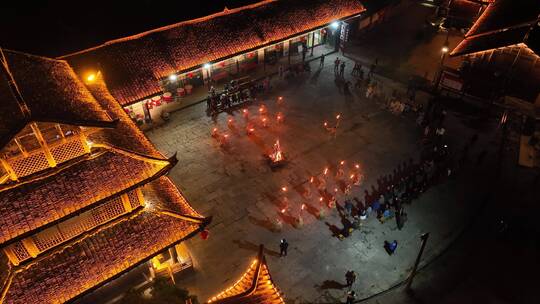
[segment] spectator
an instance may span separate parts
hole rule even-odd
[[[288,243],[285,239],[281,239],[280,244],[280,257],[287,256]]]
[[[384,247],[388,254],[391,255],[394,253],[397,248],[398,242],[395,240],[391,242],[385,241],[384,243]]]
[[[354,283],[356,279],[356,275],[354,271],[352,270],[350,270],[345,273],[346,280],[347,285],[349,288],[350,289]]]
[[[336,57],[335,61],[334,62],[334,73],[337,75],[339,71],[340,64],[340,60],[339,57]]]
[[[353,304],[355,299],[356,299],[355,292],[353,291],[349,291],[347,295],[346,304]]]

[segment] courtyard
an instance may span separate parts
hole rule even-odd
[[[343,299],[346,293],[344,273],[354,269],[358,277],[354,289],[361,299],[385,290],[407,278],[418,253],[421,233],[431,232],[423,259],[428,261],[446,249],[472,218],[489,181],[477,178],[479,174],[489,174],[490,167],[463,167],[458,173],[431,188],[404,208],[409,217],[402,230],[397,230],[395,218],[382,223],[373,214],[348,236],[340,240],[334,232],[343,227],[342,207],[345,198],[357,198],[364,203],[365,191],[372,192],[381,176],[390,174],[399,165],[412,158],[417,162],[421,151],[420,138],[422,132],[415,123],[416,116],[412,113],[397,117],[382,107],[383,100],[366,99],[364,89],[354,89],[351,95],[343,93],[342,82],[333,75],[333,55],[327,57],[325,68],[318,69],[318,61],[311,62],[312,72],[289,81],[273,78],[271,91],[244,108],[250,113],[247,120],[240,108],[229,113],[221,113],[214,119],[205,115],[205,104],[201,103],[172,114],[169,122],[146,133],[159,150],[168,155],[177,154],[179,162],[169,175],[197,211],[213,217],[208,241],[196,238],[187,241],[194,263],[194,271],[177,274],[176,283],[205,301],[237,280],[249,265],[260,244],[264,244],[272,276],[290,303],[328,303]],[[317,194],[305,199],[301,194],[309,184],[310,177],[323,175],[328,167],[328,191],[336,190],[337,210],[320,204]],[[445,125],[450,148],[456,151],[462,146],[452,147],[452,143],[468,138],[476,131],[466,126],[464,116],[449,114]],[[334,177],[342,160],[346,174],[355,169],[353,164],[358,164],[365,179],[361,186],[354,186],[351,194],[345,195]],[[265,156],[278,138],[288,161],[282,168],[273,169],[269,166]],[[388,97],[394,89],[403,95],[406,91],[403,85],[375,75]],[[396,254],[389,256],[383,247],[385,241],[397,240],[399,244]],[[288,256],[279,258],[279,241],[283,237],[290,243]],[[224,148],[211,134],[215,127],[221,135],[228,134],[228,139]],[[335,136],[324,129],[324,121],[333,126],[339,114],[339,124]],[[353,62],[346,60],[345,78],[350,79]],[[483,146],[492,139],[489,134],[480,137],[478,146]],[[430,95],[418,93],[417,100],[426,102]],[[275,122],[278,112],[284,117],[281,123]],[[267,117],[268,127],[263,127],[262,116]],[[247,126],[255,130],[249,136],[246,131]],[[325,216],[317,217],[322,208]],[[479,153],[473,146],[470,153]]]

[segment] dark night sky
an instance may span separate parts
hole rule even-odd
[[[0,47],[22,51],[45,56],[57,56],[93,46],[112,39],[134,34],[162,26],[203,16],[223,10],[225,6],[232,8],[259,1],[257,0],[162,0],[158,1],[144,0],[129,1],[107,0],[75,1],[58,0],[54,1],[0,1],[0,10],[2,14],[0,18]]]

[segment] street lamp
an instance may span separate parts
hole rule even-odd
[[[335,30],[338,29],[339,25],[339,22],[337,21],[335,21],[330,24],[330,26],[333,27],[331,28]]]
[[[173,74],[169,76],[169,80],[172,82],[175,82],[177,79],[177,75],[175,74]]]
[[[444,61],[446,55],[449,50],[449,49],[446,43],[445,44],[441,49],[441,66],[443,65]]]

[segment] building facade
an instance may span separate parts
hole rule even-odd
[[[102,74],[107,87],[135,121],[142,123],[156,116],[164,106],[171,104],[181,107],[193,92],[202,91],[200,100],[205,98],[210,85],[218,85],[233,79],[255,78],[268,73],[279,65],[287,66],[318,56],[336,51],[349,30],[348,24],[356,19],[365,10],[359,0],[300,0],[284,1],[266,0],[255,4],[221,12],[210,16],[182,22],[136,35],[108,42],[100,46],[60,57],[68,61],[83,80],[97,73]]]
[[[107,90],[101,79],[97,78],[89,85],[82,83],[67,62],[0,49],[0,224],[0,265],[1,303],[62,303],[73,299],[113,279],[152,258],[152,263],[148,264],[156,273],[165,266],[177,268],[190,263],[181,258],[186,255],[180,243],[202,230],[210,221],[191,208],[183,196],[165,174],[177,163],[175,156],[166,158],[154,148]]]

